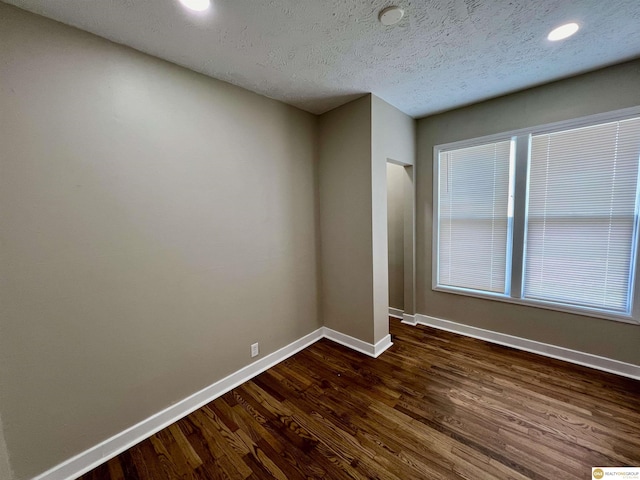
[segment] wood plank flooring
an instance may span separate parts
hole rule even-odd
[[[421,326],[412,328],[391,319],[394,345],[376,361],[324,339],[83,476],[83,480],[162,479],[394,479],[591,479],[591,466],[640,466],[640,382]]]

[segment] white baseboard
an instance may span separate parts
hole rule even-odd
[[[327,338],[340,344],[367,355],[376,358],[392,345],[390,334],[374,345],[325,327],[321,327],[313,332],[266,356],[203,389],[85,451],[69,459],[32,479],[35,480],[73,480],[128,449],[224,394],[323,338]]]
[[[401,320],[401,322],[410,325],[415,326],[417,323],[415,315],[406,314],[403,310],[397,309],[389,306],[389,311],[388,315],[391,317],[396,318]]]
[[[366,355],[376,358],[391,346],[392,346],[391,337],[390,335],[386,335],[385,337],[375,344],[369,343],[326,327],[323,327],[324,331],[324,337]]]
[[[414,326],[417,325],[416,315],[403,314],[402,321],[402,323]]]
[[[266,356],[222,379],[154,415],[68,460],[36,477],[34,480],[67,480],[74,479],[112,458],[224,394],[319,340],[324,336],[322,327],[313,332]]]
[[[640,380],[640,366],[627,363],[612,359],[553,345],[479,328],[420,314],[415,314],[417,323],[428,326],[506,346],[533,353],[561,360],[634,379]]]

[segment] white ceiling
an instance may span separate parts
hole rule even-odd
[[[364,93],[371,92],[412,116],[418,117],[479,101],[640,56],[640,0],[372,0],[213,0],[213,8],[205,15],[188,12],[175,0],[4,0],[10,3],[197,71],[316,113],[322,113]],[[577,34],[564,42],[552,43],[545,39],[552,27],[574,20],[583,26]],[[392,4],[404,7],[406,17],[396,26],[383,27],[376,17],[381,9]]]

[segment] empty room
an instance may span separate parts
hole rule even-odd
[[[634,0],[591,1],[377,0],[0,0],[0,480],[343,479],[640,479],[640,2]]]

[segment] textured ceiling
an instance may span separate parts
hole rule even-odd
[[[322,113],[364,93],[371,92],[409,114],[418,117],[464,105],[640,56],[640,0],[400,0],[393,2],[386,0],[213,0],[214,7],[205,15],[188,12],[175,0],[4,0],[22,8],[60,21],[197,71],[316,113]],[[583,28],[573,37],[557,44],[546,41],[546,35],[552,28],[568,21],[577,21]],[[393,3],[406,10],[406,17],[396,26],[384,27],[377,20],[378,11]]]

